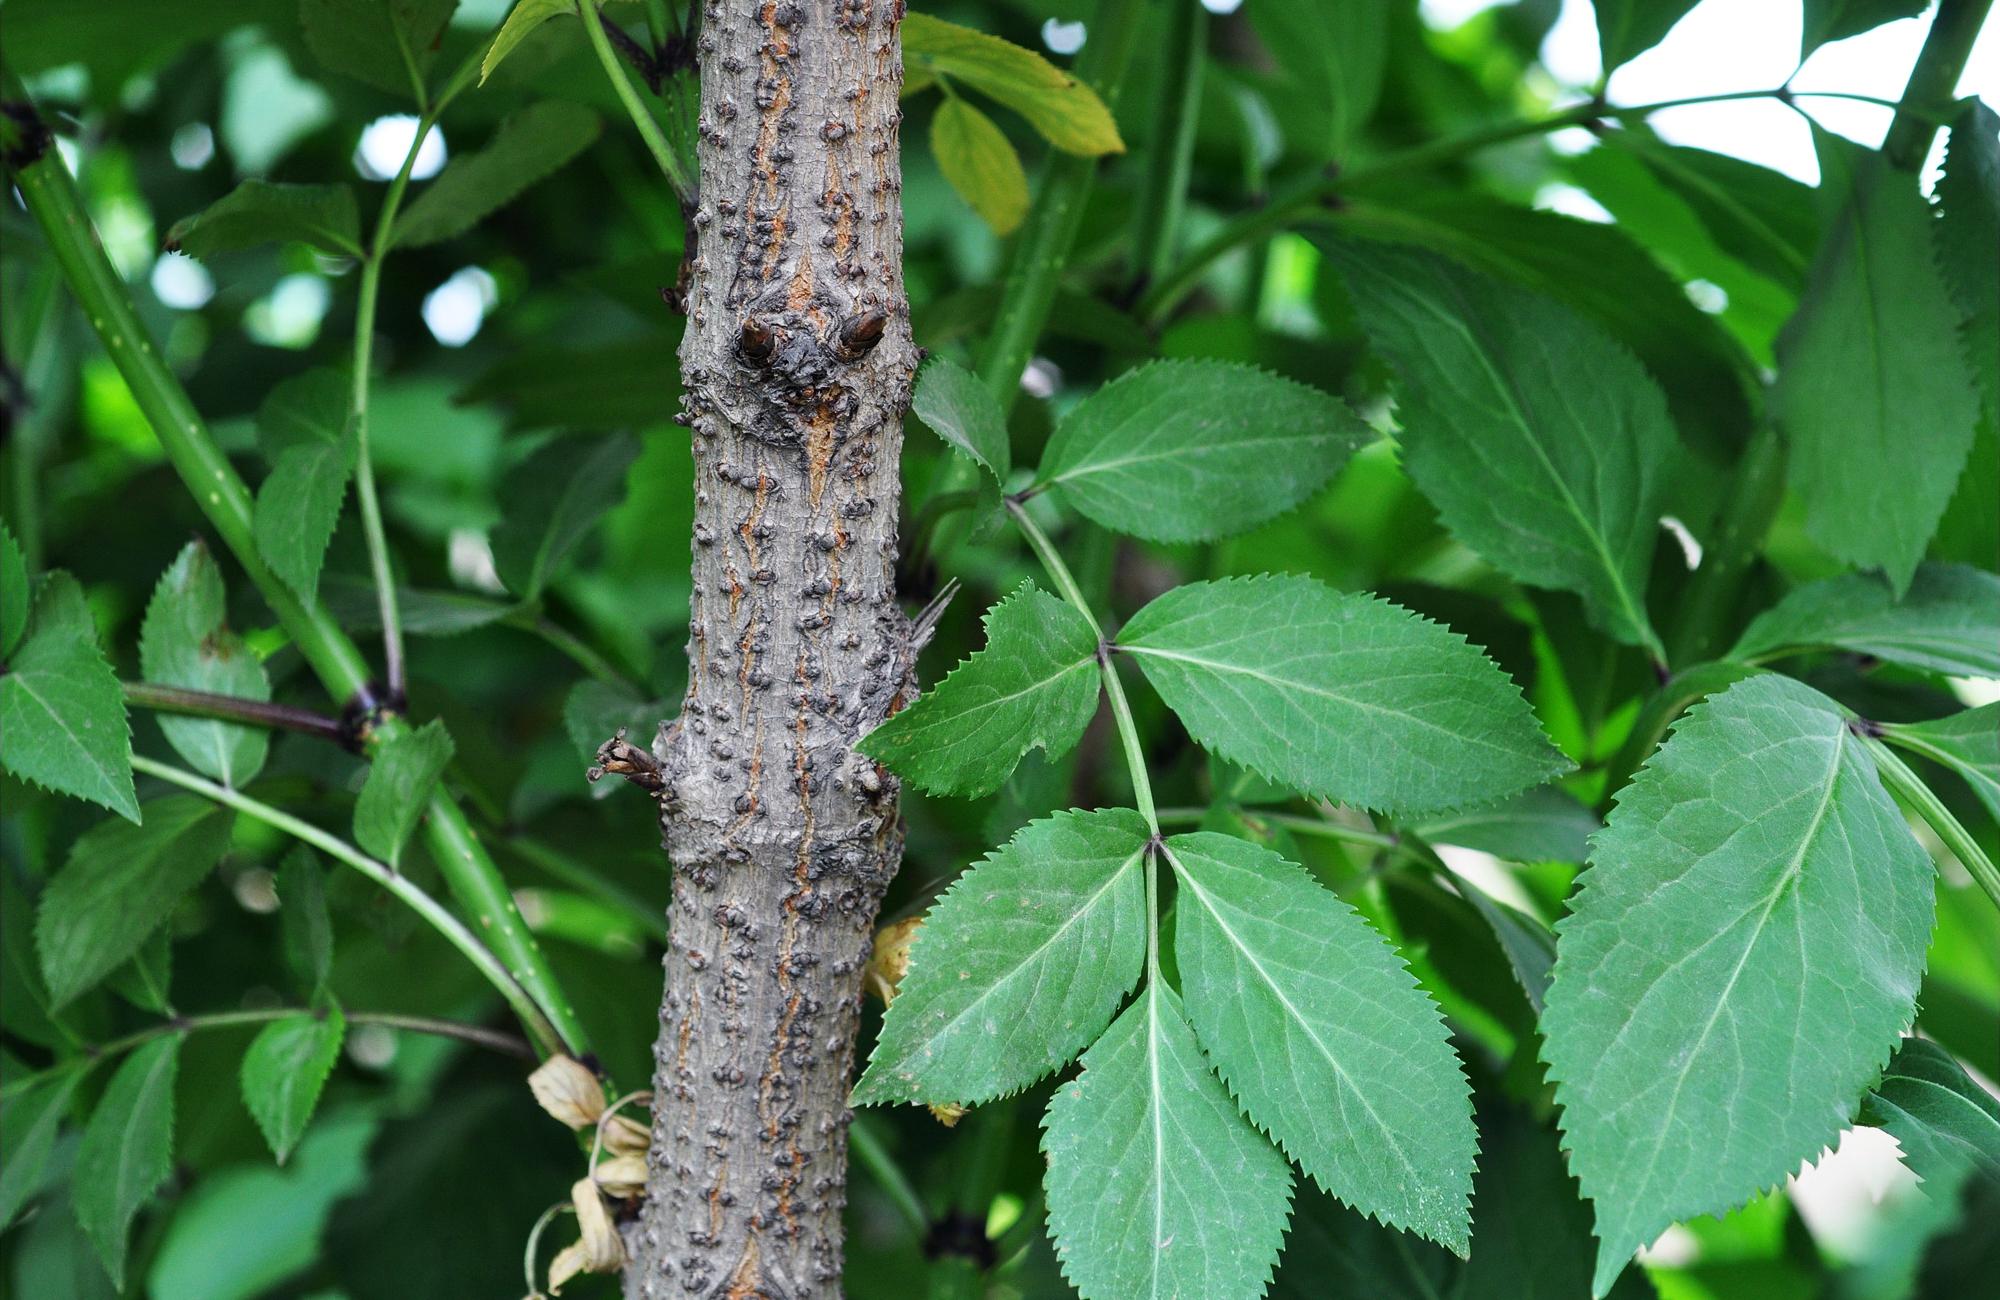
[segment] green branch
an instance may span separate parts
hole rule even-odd
[[[1198,2],[1175,3],[1167,17],[1163,59],[1164,74],[1159,85],[1151,135],[1152,149],[1136,209],[1132,262],[1135,292],[1166,273],[1175,248],[1175,237],[1187,199],[1207,53],[1208,12]]]
[[[250,816],[317,849],[371,879],[404,902],[471,962],[505,999],[544,1054],[578,1054],[564,1040],[546,1012],[518,979],[479,938],[441,903],[407,877],[331,833],[251,797],[178,768],[135,754],[132,760],[134,770],[168,782]]]
[[[1864,738],[1864,745],[1874,760],[1884,784],[1927,823],[1946,847],[1960,862],[1996,907],[2000,907],[2000,871],[1971,834],[1928,785],[1878,738]]]
[[[1882,151],[1896,167],[1912,171],[1922,165],[1940,124],[1924,108],[1950,103],[1993,0],[1942,0],[1906,86],[1897,114],[1883,143]]]
[[[658,123],[637,92],[606,35],[606,25],[597,0],[579,0],[586,36],[599,62],[647,149],[685,207],[693,204],[695,188],[680,160],[666,140]]]

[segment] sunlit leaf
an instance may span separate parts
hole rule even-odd
[[[1038,54],[994,36],[966,28],[923,13],[909,13],[900,30],[906,63],[971,87],[1020,114],[1056,148],[1087,156],[1124,151],[1124,146],[1110,112],[1091,89]]]
[[[1029,207],[1028,181],[1017,153],[1002,131],[985,115],[963,98],[950,97],[938,106],[931,124],[930,146],[943,175],[960,197],[999,235],[1008,235],[1019,226]]]

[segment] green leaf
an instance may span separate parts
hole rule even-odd
[[[458,0],[300,0],[300,21],[308,48],[327,68],[392,93],[422,99],[424,78]]]
[[[334,939],[326,898],[325,873],[317,858],[304,845],[295,845],[280,865],[277,882],[283,945],[287,963],[309,995],[316,999],[325,989],[331,973]]]
[[[1607,77],[1613,70],[1662,41],[1673,26],[1695,6],[1695,0],[1593,0],[1603,72]]]
[[[1257,845],[1211,832],[1168,838],[1164,849],[1182,889],[1176,912],[1176,948],[1186,1009],[1203,1047],[1246,1113],[1329,1193],[1395,1227],[1416,1231],[1465,1256],[1469,1248],[1469,1202],[1477,1144],[1469,1090],[1439,1011],[1393,948],[1352,908],[1291,862]]]
[[[1084,399],[1060,423],[1043,456],[1037,483],[1061,488],[1066,499],[1086,516],[1112,529],[1155,541],[1194,541],[1244,531],[1296,506],[1329,480],[1371,433],[1341,402],[1317,390],[1244,365],[1214,360],[1161,361],[1131,370]]]
[[[1800,54],[1802,59],[1824,44],[1858,35],[1892,21],[1912,17],[1924,11],[1929,0],[1804,0],[1802,36]]]
[[[2000,416],[2000,278],[1991,275],[1994,248],[2000,245],[2000,115],[1979,98],[1968,98],[1951,128],[1942,175],[1936,187],[1939,215],[1935,238],[1940,268],[1961,315],[1960,340],[1980,391],[1984,421],[1989,431]]]
[[[357,257],[363,256],[357,205],[352,188],[343,184],[285,184],[252,179],[241,182],[234,190],[201,212],[177,222],[166,235],[166,248],[200,259],[274,242],[300,242],[333,254]]]
[[[500,496],[509,503],[504,521],[490,535],[496,570],[509,589],[524,600],[539,596],[563,559],[599,518],[624,498],[626,473],[639,454],[638,439],[623,433],[604,437],[552,440],[507,476]]]
[[[859,749],[931,794],[988,795],[1005,783],[1022,756],[1035,747],[1057,759],[1077,743],[1095,712],[1098,698],[1097,636],[1085,618],[1066,603],[1026,582],[985,616],[986,646],[863,739]]]
[[[1721,154],[1666,143],[1644,131],[1613,132],[1608,138],[1637,157],[1658,181],[1684,200],[1719,248],[1794,293],[1800,290],[1821,233],[1810,187],[1772,169]]]
[[[600,746],[622,727],[643,747],[651,742],[658,723],[673,710],[661,700],[648,701],[626,688],[609,684],[594,678],[585,678],[571,690],[564,703],[564,726],[580,757],[587,761],[595,755]]]
[[[315,369],[277,384],[260,406],[256,419],[260,448],[272,468],[257,491],[253,514],[253,530],[260,555],[283,580],[308,599],[315,597],[326,551],[335,530],[359,446],[350,414],[351,392],[348,376],[332,369]]]
[[[1966,1166],[1978,1168],[1987,1177],[2000,1180],[2000,1102],[1968,1076],[1951,1054],[1929,1039],[1905,1038],[1862,1110],[1863,1120],[1888,1131],[1902,1148],[1905,1163],[1926,1182],[1952,1184]]]
[[[21,1208],[40,1190],[42,1178],[61,1123],[68,1113],[70,1101],[86,1071],[73,1066],[53,1069],[0,1106],[0,1231],[10,1225]]]
[[[36,592],[26,638],[8,659],[0,679],[0,765],[24,780],[107,808],[137,823],[140,815],[132,776],[130,734],[122,691],[96,640],[92,618],[82,590],[67,573],[45,575]]]
[[[1800,586],[1752,622],[1728,657],[1758,662],[1812,649],[1830,649],[1871,656],[1919,670],[1948,675],[2000,677],[2000,577],[1965,565],[1926,562],[1915,570],[1900,601],[1886,583],[1865,575],[1849,574]]]
[[[1453,632],[1370,595],[1339,593],[1308,577],[1264,576],[1185,585],[1166,593],[1141,610],[1118,637],[1118,649],[1139,659],[1141,669],[1199,743],[1213,752],[1303,792],[1353,805],[1405,815],[1463,806],[1537,785],[1562,771],[1567,763],[1544,736],[1517,687],[1484,655]]]
[[[1933,915],[1933,869],[1836,705],[1802,684],[1768,673],[1738,683],[1686,713],[1665,746],[1623,791],[1558,932],[1558,958],[1541,1027],[1573,1171],[1595,1206],[1601,1249],[1594,1290],[1601,1296],[1635,1250],[1676,1220],[1725,1210],[1780,1181],[1835,1140],[1911,1018]]]
[[[204,543],[190,541],[159,581],[147,608],[140,637],[140,660],[145,681],[260,702],[270,700],[271,688],[263,664],[225,624],[226,597],[220,570]],[[170,744],[192,767],[234,789],[254,779],[268,755],[269,734],[263,729],[205,718],[161,714],[156,721]]]
[[[116,1070],[85,1129],[75,1157],[73,1197],[77,1220],[91,1240],[116,1286],[124,1290],[128,1230],[135,1215],[167,1178],[173,1163],[174,1088],[182,1036],[174,1034],[157,1038],[135,1049]]]
[[[1011,470],[1010,447],[1005,415],[990,391],[976,375],[946,358],[936,357],[927,362],[920,373],[912,399],[912,412],[948,443],[971,458],[1003,485]]]
[[[1007,236],[1019,226],[1029,207],[1029,185],[1018,154],[1001,129],[967,100],[952,95],[938,106],[931,123],[930,146],[940,170],[953,189],[997,235]]]
[[[1049,1230],[1064,1274],[1085,1300],[1127,1300],[1132,1297],[1247,1298],[1262,1294],[1275,1263],[1289,1208],[1291,1170],[1275,1149],[1244,1120],[1205,1060],[1174,994],[1156,977],[1083,1058],[1083,1073],[1057,1090],[1045,1118],[1046,1188]]]
[[[354,810],[354,837],[362,849],[392,866],[398,865],[401,850],[423,814],[438,780],[455,755],[455,747],[441,719],[434,719],[421,728],[400,731],[377,748]]]
[[[23,552],[4,522],[0,522],[0,661],[10,655],[26,631],[31,603],[31,591]]]
[[[1110,111],[1091,89],[1038,54],[1004,40],[921,13],[909,13],[902,22],[903,55],[912,72],[938,73],[974,88],[1023,116],[1050,144],[1066,152],[1088,156],[1123,152],[1124,146]]]
[[[546,20],[561,15],[578,13],[576,0],[519,0],[504,21],[482,61],[479,82],[482,86],[505,58]]]
[[[328,1003],[323,1014],[303,1014],[274,1021],[261,1030],[245,1053],[240,1071],[243,1099],[281,1166],[305,1132],[324,1085],[339,1057],[346,1022],[337,1005]]]
[[[53,1006],[61,1008],[134,955],[166,918],[172,907],[210,871],[228,845],[232,820],[209,801],[190,795],[174,795],[147,802],[142,825],[108,821],[93,828],[77,840],[65,865],[40,895],[35,940]]]
[[[2000,822],[2000,703],[1994,703],[1927,722],[1885,725],[1883,734],[1893,743],[1938,762],[1961,775],[1994,818]]]
[[[1286,135],[1298,135],[1315,156],[1343,160],[1380,99],[1388,58],[1391,6],[1379,0],[1344,0],[1340,3],[1254,4],[1246,14],[1277,65],[1300,94],[1298,102],[1311,109],[1307,122],[1287,123]]]
[[[1491,897],[1475,884],[1461,877],[1453,881],[1458,892],[1488,925],[1507,960],[1509,968],[1538,1016],[1545,1004],[1551,971],[1556,957],[1555,939],[1547,924]]]
[[[1677,444],[1661,393],[1634,357],[1595,326],[1553,300],[1469,272],[1431,254],[1381,244],[1329,243],[1329,254],[1344,276],[1364,331],[1403,381],[1398,410],[1405,467],[1454,535],[1519,582],[1578,592],[1597,627],[1664,658],[1645,609],[1645,589],[1659,523],[1661,494]]]
[[[397,247],[424,246],[456,237],[542,179],[556,171],[595,141],[603,126],[597,114],[582,105],[562,100],[546,100],[521,109],[504,120],[485,149],[454,158],[396,221],[392,242]]]
[[[1031,824],[961,877],[928,914],[911,948],[909,967],[888,1010],[869,1066],[854,1092],[855,1104],[903,1101],[975,1105],[1018,1091],[1068,1062],[1099,1035],[1139,975],[1146,949],[1147,919],[1142,857],[1150,833],[1142,817],[1127,808],[1063,813]]]
[[[1845,200],[1824,241],[1798,312],[1778,339],[1779,373],[1772,396],[1774,415],[1789,444],[1789,484],[1805,506],[1805,533],[1832,556],[1857,566],[1881,568],[1899,595],[1907,588],[1967,461],[1978,416],[1976,393],[1958,337],[1956,308],[1935,260],[1933,215],[1910,174],[1891,169],[1876,155],[1820,132],[1824,195]]]
[[[114,970],[106,978],[106,985],[135,1007],[161,1015],[172,1015],[171,990],[173,963],[171,925],[160,924],[129,961]]]
[[[1472,849],[1515,862],[1583,862],[1588,854],[1589,840],[1601,825],[1592,811],[1558,786],[1541,786],[1500,801],[1426,820],[1417,828],[1424,840]]]

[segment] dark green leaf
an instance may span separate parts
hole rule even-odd
[[[1800,586],[1752,622],[1728,657],[1749,661],[1768,660],[1805,650],[1832,649],[1874,657],[1936,674],[2000,677],[2000,577],[1964,565],[1928,563],[1916,568],[1900,601],[1883,581],[1855,573]]]
[[[230,193],[201,212],[177,222],[166,235],[166,247],[199,259],[273,242],[302,242],[329,253],[358,257],[362,255],[358,210],[352,189],[344,184],[282,184],[254,179],[243,181]]]
[[[1967,1165],[1978,1169],[1988,1178],[2000,1180],[2000,1102],[1970,1078],[1950,1054],[1929,1039],[1906,1037],[1863,1107],[1863,1120],[1888,1130],[1902,1148],[1905,1163],[1925,1181],[1950,1185]]]
[[[143,825],[109,821],[78,838],[67,861],[40,896],[35,939],[53,1006],[60,1008],[134,955],[166,918],[173,905],[208,873],[228,845],[232,821],[210,802],[187,794],[151,800],[144,807]]]
[[[567,163],[596,139],[603,125],[595,113],[582,105],[562,100],[548,100],[528,106],[505,119],[486,148],[454,158],[397,220],[392,241],[398,247],[430,245],[463,234],[487,215],[513,201],[519,194]]]
[[[354,811],[354,840],[369,853],[393,866],[398,865],[401,849],[423,815],[438,779],[454,757],[455,747],[441,720],[433,720],[421,728],[401,730],[377,748]]]
[[[1757,271],[1795,292],[1802,288],[1811,257],[1821,235],[1810,187],[1777,171],[1722,154],[1667,144],[1647,132],[1619,131],[1609,137],[1640,159],[1659,181],[1680,196],[1699,219],[1717,246]]]
[[[497,622],[516,610],[514,602],[455,591],[398,588],[398,606],[405,634],[416,636],[453,637]],[[381,626],[380,604],[373,583],[363,578],[335,573],[327,575],[320,597],[327,608],[346,628],[373,631]]]
[[[327,1078],[338,1060],[346,1023],[337,1005],[328,1004],[323,1014],[303,1014],[271,1022],[254,1039],[242,1060],[241,1077],[243,1100],[282,1166],[305,1131]]]
[[[31,590],[23,554],[11,531],[0,521],[0,661],[10,655],[26,631],[31,603]]]
[[[1979,98],[1968,98],[1953,124],[1937,191],[1939,219],[1935,234],[1940,268],[1961,315],[1960,338],[1980,391],[1988,437],[2000,415],[2000,278],[1991,274],[1994,247],[2000,247],[2000,115]]]
[[[1844,201],[1824,240],[1798,313],[1777,341],[1780,370],[1772,398],[1776,418],[1789,443],[1789,482],[1805,506],[1805,532],[1836,559],[1885,571],[1898,595],[1906,589],[1960,477],[1973,441],[1979,406],[1957,333],[1957,312],[1935,259],[1934,217],[1909,174],[1889,168],[1878,156],[1821,133],[1822,193]]]
[[[633,742],[643,747],[651,744],[659,722],[673,710],[663,702],[642,700],[635,692],[592,678],[578,682],[566,699],[563,714],[565,728],[580,758],[586,762],[592,759],[601,745],[623,727]]]
[[[1405,815],[1452,808],[1539,784],[1563,770],[1566,762],[1546,739],[1518,689],[1491,661],[1453,632],[1369,595],[1338,593],[1308,577],[1266,576],[1184,585],[1156,599],[1131,620],[1118,639],[1200,744],[1217,754],[1314,796]]]
[[[263,703],[270,699],[270,683],[262,663],[226,625],[226,598],[219,567],[205,545],[198,540],[188,543],[157,584],[143,620],[139,657],[146,681]],[[192,767],[234,789],[254,779],[268,755],[269,733],[263,729],[210,719],[161,714],[157,721],[170,744]]]
[[[1832,702],[1798,682],[1768,674],[1742,681],[1690,710],[1649,765],[1624,789],[1558,933],[1558,959],[1541,1028],[1573,1170],[1594,1204],[1601,1249],[1594,1288],[1601,1296],[1634,1252],[1674,1221],[1731,1208],[1781,1180],[1834,1141],[1912,1015],[1932,920],[1934,868],[1877,779],[1873,761]]]
[[[1858,35],[1892,21],[1916,16],[1927,7],[1928,0],[1804,0],[1802,37],[1800,55],[1802,59],[1824,44]]]
[[[299,17],[308,48],[327,68],[391,93],[423,99],[423,79],[458,0],[300,0]]]
[[[931,123],[930,146],[939,168],[951,187],[998,235],[1008,235],[1019,226],[1029,207],[1028,181],[1017,152],[1002,130],[967,100],[953,96],[938,106]]]
[[[40,1190],[43,1174],[60,1125],[68,1113],[70,1100],[84,1076],[84,1070],[73,1066],[50,1071],[0,1106],[0,1231],[9,1226],[20,1209]]]
[[[928,360],[918,378],[912,401],[912,412],[942,438],[991,473],[997,482],[1004,484],[1011,470],[1010,447],[1006,418],[989,389],[976,375],[944,357]]]
[[[1936,761],[1961,775],[1996,820],[2000,820],[2000,702],[1930,721],[1910,724],[1889,724],[1884,728],[1887,738],[1900,746]]]
[[[76,1035],[51,1015],[49,995],[40,971],[34,940],[35,904],[11,871],[0,871],[0,1026],[16,1038],[51,1049],[75,1042]]]
[[[1101,1033],[1141,970],[1146,948],[1146,895],[1141,861],[1149,833],[1143,818],[1129,809],[1109,809],[1086,813],[1071,812],[1033,823],[959,879],[928,914],[911,949],[909,967],[888,1010],[874,1054],[853,1096],[857,1104],[902,1101],[975,1105],[1018,1091],[1065,1064]]]
[[[1029,749],[1040,748],[1056,759],[1076,744],[1096,710],[1098,696],[1097,635],[1083,616],[1064,602],[1025,583],[985,615],[986,646],[862,740],[860,750],[930,793],[978,796],[997,791]]]
[[[286,856],[278,872],[277,885],[283,942],[287,963],[308,993],[315,998],[323,991],[331,972],[334,940],[327,904],[324,869],[309,849],[297,844]]]
[[[1462,878],[1454,878],[1454,883],[1459,893],[1486,922],[1507,959],[1508,965],[1534,1011],[1539,1014],[1544,1007],[1549,982],[1556,955],[1555,939],[1547,924],[1489,896],[1478,885]]]
[[[934,71],[978,90],[1021,115],[1056,148],[1084,156],[1121,152],[1125,149],[1110,111],[1089,87],[1033,52],[1002,39],[924,14],[912,12],[902,21],[903,56],[912,70]]]
[[[1659,43],[1677,22],[1695,6],[1695,0],[1594,0],[1592,8],[1595,13],[1603,73],[1607,76],[1615,69]]]
[[[1164,849],[1182,889],[1176,913],[1176,949],[1188,1014],[1202,1045],[1246,1113],[1328,1192],[1395,1227],[1413,1230],[1465,1255],[1469,1240],[1468,1203],[1477,1144],[1468,1088],[1439,1011],[1392,947],[1353,909],[1298,867],[1266,849],[1229,836],[1200,832],[1168,838]]]
[[[565,556],[605,512],[624,498],[626,473],[639,454],[639,441],[627,433],[598,438],[553,440],[511,473],[501,493],[508,504],[505,520],[493,530],[491,540],[496,570],[512,592],[526,600],[540,594]]]
[[[257,419],[260,446],[272,469],[258,489],[253,514],[254,532],[259,552],[272,569],[301,595],[315,597],[327,546],[336,528],[358,447],[350,414],[351,385],[346,375],[330,369],[315,369],[278,384],[259,408]]]
[[[576,0],[518,0],[497,33],[481,63],[480,84],[484,84],[505,58],[525,39],[551,17],[578,13]]]
[[[1403,381],[1398,413],[1407,470],[1455,534],[1494,565],[1523,583],[1574,591],[1583,597],[1594,623],[1620,640],[1664,657],[1644,606],[1648,569],[1659,527],[1661,493],[1678,446],[1658,389],[1633,357],[1594,326],[1554,300],[1470,273],[1437,256],[1405,248],[1344,242],[1328,246],[1346,281],[1363,328]]]
[[[1291,1171],[1277,1151],[1245,1121],[1205,1060],[1175,995],[1156,977],[1083,1058],[1083,1073],[1057,1090],[1044,1122],[1048,1224],[1064,1274],[1085,1300],[1126,1300],[1130,1297],[1254,1297],[1262,1294],[1277,1258],[1291,1197]]]
[[[1061,488],[1065,499],[1090,518],[1114,530],[1157,541],[1193,541],[1244,531],[1296,506],[1333,476],[1356,448],[1373,436],[1343,403],[1315,389],[1243,365],[1211,360],[1160,361],[1128,372],[1086,398],[1062,420],[1044,453],[1038,483]]]
[[[136,822],[140,817],[130,763],[131,743],[122,691],[96,642],[91,615],[81,589],[67,573],[48,574],[38,587],[26,638],[7,661],[5,674],[0,674],[0,764],[20,778],[59,793],[94,802]]]
[[[1388,60],[1391,6],[1380,0],[1344,0],[1340,3],[1253,4],[1246,13],[1275,62],[1299,93],[1296,102],[1310,108],[1309,121],[1287,124],[1287,134],[1305,137],[1301,142],[1314,156],[1342,161],[1372,113],[1380,96]]]
[[[117,1069],[84,1130],[75,1161],[73,1196],[77,1219],[89,1237],[117,1287],[124,1288],[128,1232],[132,1219],[166,1179],[173,1162],[174,1085],[182,1039],[177,1033],[157,1038],[135,1049]]]
[[[1528,790],[1505,800],[1427,820],[1417,829],[1425,840],[1473,849],[1516,862],[1583,862],[1588,855],[1589,839],[1601,826],[1594,814],[1573,796],[1553,785]]]
[[[454,398],[458,404],[491,401],[508,405],[514,428],[615,429],[667,423],[679,409],[681,393],[675,356],[679,336],[662,334],[599,344],[587,348],[540,346],[513,351]]]
[[[128,962],[114,970],[106,979],[106,985],[135,1007],[161,1015],[172,1015],[171,992],[173,963],[171,925],[161,924]]]

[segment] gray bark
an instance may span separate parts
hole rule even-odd
[[[710,0],[700,38],[699,201],[681,363],[696,466],[689,688],[679,718],[655,742],[656,773],[639,753],[607,745],[605,765],[656,787],[675,881],[656,1067],[647,1201],[629,1240],[628,1296],[830,1298],[840,1293],[848,1106],[862,975],[880,902],[902,851],[895,780],[852,748],[912,690],[913,629],[894,599],[901,429],[916,361],[902,281],[899,146],[902,0]]]

